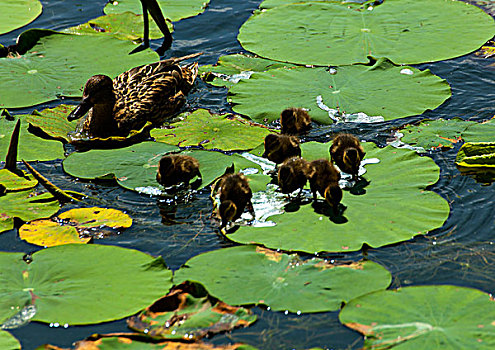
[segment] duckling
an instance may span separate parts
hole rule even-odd
[[[157,182],[166,187],[183,183],[188,186],[191,179],[192,179],[196,176],[201,177],[199,169],[199,162],[191,156],[179,154],[172,154],[168,155],[164,155],[159,162],[156,178]]]
[[[301,157],[301,152],[299,140],[296,136],[292,136],[276,134],[268,134],[265,138],[264,142],[264,146],[265,150],[262,156],[267,158],[271,161],[279,164],[283,162],[288,158],[298,156],[296,157]]]
[[[192,87],[198,72],[198,64],[194,63],[185,65],[181,67],[178,63],[183,60],[201,55],[200,53],[177,58],[173,58],[134,68],[119,75],[113,80],[105,75],[96,75],[90,78],[85,85],[82,102],[66,117],[70,121],[81,118],[88,112],[87,117],[77,126],[77,131],[89,137],[127,136],[131,130],[139,130],[149,121],[158,126],[166,119],[177,113],[186,100],[186,95]]]
[[[302,108],[286,108],[281,114],[280,121],[282,134],[290,134],[297,135],[301,134],[305,132],[311,128],[311,118],[306,110]]]
[[[308,162],[302,158],[298,157],[292,157],[283,162],[280,166],[278,172],[278,183],[282,193],[290,194],[291,193],[298,189],[302,189],[306,184],[308,178],[312,176],[314,171]]]
[[[359,168],[361,162],[365,155],[364,150],[359,141],[356,137],[350,134],[340,134],[336,135],[330,148],[330,152],[332,160],[338,166],[341,171],[351,174],[353,176],[353,180],[356,180],[358,176]]]
[[[317,192],[321,195],[332,208],[335,215],[338,215],[338,207],[341,200],[342,200],[343,194],[338,182],[341,177],[340,173],[331,162],[325,159],[318,159],[310,162],[310,166],[312,167],[314,172],[309,178],[309,180],[314,202],[317,200]]]
[[[255,215],[254,210],[251,200],[252,196],[252,192],[248,183],[248,179],[243,175],[238,173],[236,174],[228,174],[221,178],[215,186],[215,189],[219,189],[220,197],[220,205],[218,210],[222,221],[221,228],[225,227],[228,223],[237,220],[242,214],[246,207],[254,219]]]

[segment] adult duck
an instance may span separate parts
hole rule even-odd
[[[198,72],[198,63],[193,63],[181,66],[178,62],[201,55],[197,53],[179,58],[173,58],[133,68],[112,79],[105,75],[95,75],[88,80],[84,88],[82,102],[66,117],[70,121],[75,120],[87,115],[77,128],[77,132],[83,137],[94,137],[127,136],[131,130],[140,130],[148,121],[158,126],[166,119],[176,114],[186,101],[186,96],[193,84]]]

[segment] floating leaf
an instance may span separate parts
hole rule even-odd
[[[34,187],[38,184],[38,181],[33,178],[32,175],[23,172],[19,170],[19,174],[12,172],[6,169],[0,169],[0,184],[4,185],[8,191],[17,191],[27,189]],[[18,176],[21,174],[23,176]]]
[[[18,340],[9,333],[5,331],[0,331],[0,348],[4,350],[20,350],[21,346]]]
[[[111,246],[89,245],[79,245],[75,244],[48,248],[32,254],[32,260],[28,265],[23,259],[23,253],[0,253],[0,267],[3,272],[0,276],[0,320],[4,320],[27,305],[31,305],[37,310],[32,320],[37,321],[63,324],[88,324],[109,321],[122,318],[136,313],[168,291],[171,286],[171,271],[167,269],[162,258],[154,258],[139,251]]]
[[[19,230],[19,236],[30,243],[42,246],[49,247],[71,243],[88,243],[92,237],[101,238],[99,237],[106,235],[101,233],[103,227],[112,228],[129,228],[132,224],[132,220],[127,214],[115,209],[110,209],[93,207],[91,208],[79,208],[70,210],[60,214],[52,220],[36,220],[22,226]],[[97,228],[97,230],[88,230],[88,228]]]
[[[15,116],[22,120],[20,132],[20,136],[18,148],[18,160],[23,159],[27,161],[44,161],[65,158],[63,145],[56,141],[42,139],[32,134],[28,130],[28,123],[25,122],[25,116]],[[17,118],[13,121],[10,121],[3,117],[0,117],[0,160],[4,162],[10,142],[11,135],[16,123]]]
[[[93,19],[86,23],[73,27],[64,30],[64,32],[72,34],[89,35],[91,34],[96,35],[106,34],[121,40],[129,40],[134,41],[143,37],[143,16],[130,12],[122,12],[124,13],[112,14],[103,16]],[[149,16],[149,39],[157,39],[163,37],[162,33],[153,21],[151,16]],[[173,32],[173,26],[171,23],[167,22],[168,27],[170,32]]]
[[[2,0],[2,11],[0,17],[0,34],[3,34],[28,24],[38,17],[42,11],[42,4],[37,0]]]
[[[32,29],[20,36],[18,45],[28,45],[23,41],[36,42],[24,55],[14,58],[0,58],[0,88],[2,92],[0,99],[0,107],[11,108],[20,108],[54,100],[62,95],[75,96],[82,96],[81,88],[95,72],[113,77],[130,68],[155,61],[159,57],[154,51],[148,50],[132,55],[127,54],[136,46],[129,42],[116,39],[108,36],[72,35],[36,29]]]
[[[493,36],[495,29],[493,18],[478,8],[460,1],[440,0],[388,0],[375,7],[364,6],[360,8],[334,2],[307,2],[278,6],[267,11],[255,13],[240,29],[238,39],[245,49],[263,57],[286,62],[327,66],[368,62],[368,56],[388,58],[397,64],[413,64],[443,60],[464,55],[477,49]]]
[[[243,79],[249,79],[252,73],[257,72],[262,72],[271,69],[290,67],[295,67],[294,65],[266,59],[247,56],[240,54],[234,54],[220,57],[217,64],[201,66],[199,70],[203,78],[210,84],[216,86],[225,86],[229,88],[238,82]]]
[[[115,150],[93,150],[82,153],[73,153],[63,162],[64,170],[72,176],[88,179],[115,177],[120,185],[128,189],[160,195],[162,187],[157,183],[156,178],[158,163],[162,156],[169,152],[179,151],[177,147],[157,142],[144,142],[133,146]],[[226,168],[236,163],[248,164],[253,168],[259,169],[259,166],[236,155],[230,156],[218,152],[194,150],[181,152],[199,160],[202,179],[201,189],[206,186],[225,173]],[[235,171],[243,169],[238,166]]]
[[[65,143],[69,142],[67,134],[75,130],[79,122],[77,120],[70,122],[67,120],[67,116],[77,107],[73,105],[62,104],[56,107],[44,109],[40,112],[36,111],[26,117],[26,121],[35,127],[40,129],[49,136]]]
[[[256,242],[270,248],[291,251],[302,251],[311,253],[323,251],[341,252],[359,250],[365,242],[373,248],[404,241],[442,226],[449,214],[449,206],[445,199],[433,192],[426,190],[427,186],[434,184],[439,179],[439,168],[431,158],[418,156],[414,151],[394,148],[390,146],[381,149],[370,144],[364,144],[367,158],[378,158],[380,163],[366,165],[367,172],[363,177],[371,183],[364,187],[364,194],[356,196],[345,190],[342,203],[347,207],[339,219],[326,216],[322,199],[316,204],[303,205],[297,212],[289,212],[269,217],[277,225],[270,227],[256,227],[242,226],[235,232],[226,236],[231,240],[244,244]],[[328,157],[329,142],[322,149],[321,157]],[[302,147],[304,158],[306,148],[309,143],[304,143]]]
[[[0,232],[14,228],[13,227],[13,218],[17,217],[24,221],[29,221],[41,218],[49,217],[56,213],[59,209],[59,203],[50,194],[46,193],[37,196],[29,191],[6,193],[4,196],[0,196]]]
[[[247,327],[255,321],[256,317],[248,309],[231,306],[221,301],[213,300],[208,296],[194,296],[188,287],[181,285],[173,290],[167,295],[157,301],[140,314],[128,319],[128,326],[132,329],[142,333],[154,339],[182,339],[188,341],[195,341],[204,337],[231,330],[238,327]]]
[[[351,301],[342,309],[339,318],[342,323],[366,336],[364,349],[448,349],[493,349],[495,345],[495,324],[493,316],[495,312],[495,305],[490,295],[477,290],[463,287],[444,285],[440,286],[418,286],[401,288],[395,291],[379,291],[356,298]]]
[[[457,118],[449,120],[440,119],[434,120],[424,120],[418,125],[409,125],[399,130],[399,131],[405,135],[400,139],[405,143],[414,146],[418,146],[426,149],[443,148],[441,147],[452,148],[454,143],[461,141],[461,135],[467,127],[476,123],[467,121]]]
[[[312,119],[322,124],[329,124],[333,122],[330,115],[338,110],[342,113],[350,114],[365,113],[364,120],[390,120],[423,113],[426,109],[434,109],[451,96],[450,87],[446,81],[434,75],[428,70],[420,71],[411,67],[398,67],[385,60],[380,60],[373,66],[358,65],[339,67],[329,70],[325,68],[281,68],[253,74],[248,80],[243,80],[233,86],[229,92],[229,101],[234,104],[233,111],[246,115],[259,122],[270,122],[279,118],[281,111],[288,107],[303,107],[309,110]]]
[[[495,119],[490,119],[489,121],[482,123],[477,123],[472,125],[465,129],[465,130],[462,134],[463,139],[467,142],[489,142],[495,140]]]
[[[253,304],[265,304],[275,311],[286,310],[293,312],[317,312],[338,310],[343,302],[372,291],[386,288],[391,282],[391,274],[379,265],[370,261],[355,262],[350,264],[334,265],[321,259],[302,261],[295,255],[289,255],[254,246],[248,245],[222,249],[202,254],[191,259],[173,275],[175,283],[187,280],[203,284],[210,294],[232,305]]]
[[[176,22],[182,19],[195,16],[203,12],[210,0],[157,0],[160,6],[164,17],[169,19],[173,22]],[[120,0],[118,1],[110,2],[105,6],[104,11],[105,14],[121,13],[128,11],[138,14],[142,14],[142,6],[139,2],[132,0]]]
[[[461,167],[472,168],[481,168],[487,170],[495,170],[495,142],[469,142],[464,144],[463,144],[456,157],[455,161],[457,166]]]
[[[236,150],[244,150],[253,148],[259,145],[270,132],[267,128],[258,126],[232,114],[220,115],[211,113],[203,108],[190,113],[186,113],[181,116],[186,118],[179,122],[171,124],[164,129],[153,129],[150,134],[157,141],[183,147],[192,146],[201,146],[207,149]]]

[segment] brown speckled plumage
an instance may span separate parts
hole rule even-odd
[[[283,162],[287,159],[291,157],[297,156],[301,156],[301,152],[299,140],[296,136],[292,136],[276,134],[269,134],[265,137],[264,144],[264,148],[265,150],[263,156],[273,162],[279,164]]]
[[[313,172],[309,177],[310,187],[313,194],[313,200],[316,201],[318,192],[323,197],[324,197],[328,204],[334,209],[334,213],[337,213],[338,207],[343,195],[338,183],[341,177],[340,173],[328,159],[318,159],[310,162]]]
[[[299,157],[292,157],[283,162],[280,166],[278,172],[278,183],[282,193],[290,194],[291,193],[298,189],[302,189],[306,184],[308,179],[312,176],[313,170],[309,162]]]
[[[227,222],[237,220],[242,214],[246,207],[253,217],[255,216],[253,206],[251,202],[252,192],[249,186],[248,180],[243,174],[227,174],[219,180],[215,187],[215,188],[219,190],[220,196],[219,216],[222,218],[222,227],[226,226]]]
[[[356,137],[350,134],[339,134],[334,137],[333,142],[330,148],[330,152],[332,160],[339,168],[342,171],[353,175],[353,178],[357,178],[360,164],[365,155],[364,150],[359,141]]]
[[[157,182],[166,187],[183,183],[188,186],[191,179],[192,179],[196,176],[201,177],[199,169],[199,162],[191,156],[179,154],[170,154],[162,157],[159,161],[156,178]]]
[[[281,114],[280,120],[281,128],[281,132],[284,134],[299,135],[308,131],[311,127],[311,119],[307,111],[301,108],[295,108],[291,107],[284,110]]]

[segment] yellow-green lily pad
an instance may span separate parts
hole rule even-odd
[[[5,331],[0,331],[0,348],[6,350],[21,350],[21,346],[18,340],[13,336],[9,333]]]
[[[495,170],[495,142],[470,142],[463,144],[456,157],[455,161],[457,166],[465,168],[478,168],[488,170]]]
[[[43,220],[36,220],[24,225],[19,228],[19,237],[29,243],[45,247],[51,247],[60,245],[73,243],[76,244],[83,244],[88,243],[91,239],[91,237],[80,237],[80,236],[76,228],[71,226],[65,226],[61,223],[45,219]]]
[[[182,147],[193,146],[201,146],[206,149],[237,150],[245,150],[253,148],[259,145],[270,132],[266,127],[252,123],[238,116],[231,114],[213,114],[207,110],[203,109],[199,109],[191,113],[185,113],[179,116],[183,119],[162,129],[153,129],[150,134],[157,141]]]
[[[2,0],[2,10],[0,16],[0,35],[21,27],[31,22],[41,14],[42,10],[42,3],[38,0]]]
[[[0,169],[0,184],[4,185],[7,191],[16,191],[28,189],[36,186],[39,182],[30,174],[28,174],[20,170],[16,171],[19,173],[14,173],[9,170],[5,169]]]

